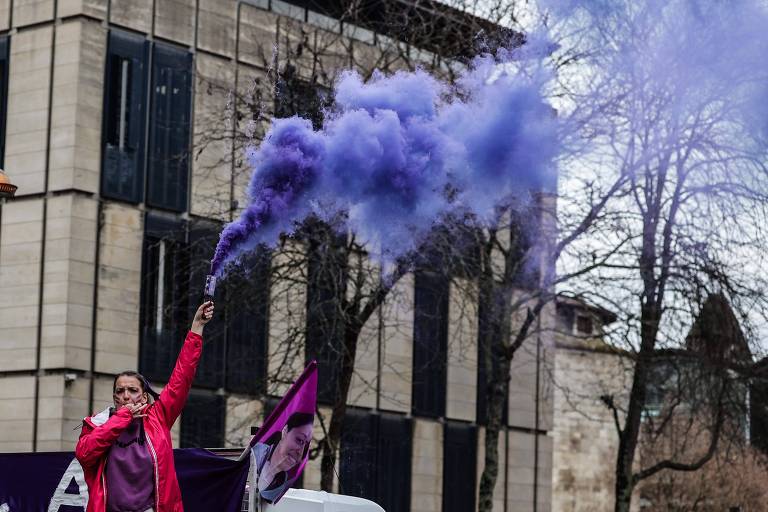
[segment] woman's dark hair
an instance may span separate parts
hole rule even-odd
[[[294,428],[302,426],[309,424],[313,424],[314,420],[314,414],[301,412],[294,412],[289,418],[286,423],[287,428],[288,426],[288,432]]]
[[[138,372],[130,370],[126,370],[116,375],[113,382],[113,394],[115,391],[118,378],[122,376],[133,377],[139,381],[142,388],[142,392],[148,393],[153,399],[157,399],[159,396],[159,394],[151,388],[146,378]]]
[[[297,427],[298,427],[313,423],[314,419],[314,413],[294,412],[288,419],[285,425],[288,432]],[[282,427],[267,438],[263,443],[270,445],[275,445],[282,439]]]

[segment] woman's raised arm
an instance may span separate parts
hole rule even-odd
[[[180,414],[186,402],[202,351],[202,337],[204,326],[212,319],[214,308],[213,302],[205,302],[197,310],[191,326],[168,382],[161,393],[155,405],[168,428],[171,428]]]

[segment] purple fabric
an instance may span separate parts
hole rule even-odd
[[[203,449],[174,449],[174,459],[183,500],[185,512],[219,511],[224,512],[239,512],[242,508],[250,460],[246,458],[242,461],[236,461],[230,460]]]
[[[134,419],[126,430],[122,432],[110,450],[107,461],[106,468],[107,512],[143,512],[154,506],[154,469],[152,457],[147,444],[139,443],[140,427],[141,419]]]
[[[0,506],[6,504],[10,512],[47,512],[54,497],[62,504],[58,512],[83,512],[87,492],[81,469],[72,452],[39,452],[35,453],[0,453]],[[239,462],[230,460],[201,449],[174,449],[174,458],[178,478],[181,489],[185,512],[240,512],[249,468],[249,459]]]

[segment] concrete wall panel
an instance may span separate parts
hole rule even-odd
[[[112,203],[106,203],[102,212],[98,283],[98,295],[96,355],[95,367],[97,371],[111,373],[138,367],[139,343],[139,306],[141,283],[141,272],[143,229],[142,213],[133,207]]]
[[[0,452],[23,452],[32,450],[34,426],[33,422],[34,414],[34,398],[35,376],[0,376],[0,431],[4,432],[0,438]]]
[[[45,192],[46,151],[53,27],[44,26],[17,33],[12,39],[10,52],[7,124],[6,129],[5,167],[18,187],[17,196]]]
[[[36,366],[36,353],[39,306],[39,290],[42,254],[43,198],[42,199],[18,200],[3,205],[0,232],[0,288],[3,292],[0,296],[0,371],[9,370],[34,370]]]
[[[51,119],[52,123],[49,164],[50,169],[48,186],[50,190],[76,189],[94,193],[98,192],[101,166],[101,142],[104,68],[106,31],[95,22],[75,20],[60,25],[57,29],[54,75],[54,93]]]
[[[380,405],[381,409],[409,413],[411,409],[413,353],[413,319],[414,297],[414,279],[412,274],[407,274],[399,280],[387,297],[384,306],[384,322],[381,345],[382,360],[381,365],[381,388]]]

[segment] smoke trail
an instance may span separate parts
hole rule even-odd
[[[225,264],[258,244],[274,245],[280,233],[291,233],[310,213],[326,218],[345,211],[348,225],[381,259],[390,260],[416,249],[441,215],[456,207],[486,219],[497,204],[513,195],[520,196],[546,179],[556,147],[555,120],[541,93],[544,75],[513,72],[511,62],[520,55],[503,50],[495,56],[486,55],[475,60],[453,87],[422,71],[400,72],[390,76],[376,73],[367,83],[351,70],[342,74],[334,90],[334,109],[327,113],[323,128],[314,132],[309,121],[298,118],[276,119],[262,144],[248,153],[254,170],[249,187],[250,202],[240,218],[224,228],[212,262],[212,273],[220,274]]]

